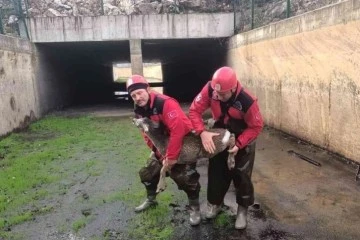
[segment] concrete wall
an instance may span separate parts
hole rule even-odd
[[[225,37],[232,36],[234,32],[234,17],[233,13],[217,13],[215,14],[195,14],[151,15],[133,15],[127,16],[123,15],[111,16],[83,17],[61,17],[33,18],[27,19],[27,23],[32,42],[60,42],[83,41],[105,41],[131,39],[170,39],[193,38],[202,38]]]
[[[13,129],[25,127],[30,121],[39,116],[39,110],[37,106],[37,98],[34,65],[34,58],[32,44],[27,41],[2,35],[0,35],[0,136],[11,132]]]
[[[63,58],[59,57],[59,55],[63,54],[48,46],[35,46],[34,56],[35,62],[34,68],[36,77],[36,89],[38,96],[38,104],[39,112],[41,116],[55,109],[60,109],[72,103],[74,99],[75,86],[76,82],[72,81],[72,73],[71,69],[73,66],[73,62]]]
[[[228,54],[228,64],[236,69],[242,83],[251,90],[259,99],[261,109],[267,124],[347,157],[356,161],[360,162],[360,64],[360,0],[352,0],[327,7],[296,17],[239,35],[232,37]]]

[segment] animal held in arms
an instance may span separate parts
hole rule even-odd
[[[220,135],[212,137],[216,148],[213,154],[208,153],[203,147],[200,137],[192,133],[190,133],[184,137],[183,141],[183,145],[177,162],[179,164],[188,164],[193,163],[202,158],[211,158],[217,154],[223,151],[227,148],[231,148],[235,146],[235,136],[225,129],[221,128],[214,128],[206,130],[208,131],[216,133]],[[141,130],[147,135],[154,145],[163,156],[165,156],[166,151],[169,140],[169,136],[164,135],[164,129],[156,122],[154,122],[148,118],[141,118],[135,119],[134,117],[133,123]],[[164,165],[163,165],[160,172],[160,177],[159,182],[157,186],[157,192],[165,191],[166,185],[165,179],[166,177],[166,173],[169,169]],[[229,154],[227,161],[228,168],[231,169],[235,167],[235,163],[234,154]]]

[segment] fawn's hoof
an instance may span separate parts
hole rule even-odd
[[[159,183],[157,186],[156,194],[157,193],[159,193],[165,190],[167,186],[166,187],[166,183]]]
[[[227,162],[228,168],[230,170],[234,168],[235,166],[235,161],[234,157],[229,155]]]

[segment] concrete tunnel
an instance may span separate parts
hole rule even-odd
[[[105,41],[101,42],[83,42],[49,43],[36,44],[40,65],[45,66],[51,73],[47,78],[48,84],[57,84],[62,93],[66,95],[61,97],[63,101],[59,100],[60,106],[107,103],[117,101],[114,95],[114,91],[125,91],[125,83],[114,83],[113,74],[113,63],[130,63],[130,50],[129,41]],[[163,78],[163,92],[177,99],[181,102],[190,102],[200,90],[203,85],[210,79],[214,71],[225,63],[226,53],[226,38],[214,38],[212,39],[188,39],[166,40],[142,40],[141,43],[143,63],[147,63],[156,62],[161,63]]]

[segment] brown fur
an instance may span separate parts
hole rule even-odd
[[[227,131],[226,129],[219,128],[209,129],[210,132],[219,133],[219,135],[212,137],[216,148],[215,153],[211,154],[205,151],[202,144],[200,137],[190,133],[184,137],[183,141],[183,145],[178,159],[177,160],[177,164],[188,164],[196,162],[199,158],[210,158],[223,151],[227,148],[232,148],[235,144],[235,138],[233,134],[231,134],[228,142],[224,144],[222,142],[223,137]],[[133,121],[135,125],[143,131],[150,139],[162,155],[165,155],[169,139],[170,138],[163,133],[162,129],[158,128],[154,122],[147,118],[141,118],[139,119],[134,119]],[[163,191],[166,187],[165,179],[166,173],[170,167],[164,165],[160,173],[160,179],[158,185],[157,192]],[[233,154],[229,154],[228,163],[228,168],[233,168],[235,163]]]

